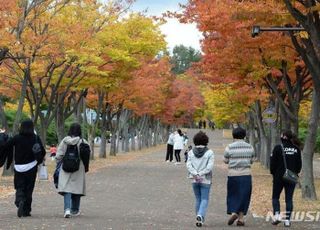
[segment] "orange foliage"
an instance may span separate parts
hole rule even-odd
[[[232,86],[235,90],[239,91],[239,95],[244,92],[247,97],[245,104],[249,105],[257,98],[262,99],[268,96],[264,78],[269,74],[274,77],[282,77],[281,69],[281,60],[287,60],[290,73],[294,73],[297,54],[291,45],[290,37],[280,33],[263,33],[258,37],[253,39],[251,36],[251,30],[252,26],[258,24],[262,26],[281,26],[285,24],[294,22],[281,1],[241,1],[227,0],[223,1],[213,0],[190,0],[188,4],[184,8],[184,14],[175,14],[183,22],[196,22],[199,30],[203,32],[202,48],[204,53],[202,61],[195,66],[191,73],[215,85],[228,84]],[[294,78],[294,74],[289,75]]]

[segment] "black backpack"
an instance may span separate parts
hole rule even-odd
[[[67,172],[71,173],[79,170],[80,164],[80,159],[79,155],[78,148],[77,144],[73,145],[67,145],[67,149],[64,156],[62,160],[62,169],[66,172]]]

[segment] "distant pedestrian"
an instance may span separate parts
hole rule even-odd
[[[176,164],[177,165],[181,164],[180,152],[181,152],[183,148],[184,150],[184,140],[185,142],[184,136],[181,130],[179,129],[178,129],[176,134],[174,136],[174,150],[176,161],[175,165]]]
[[[56,155],[57,148],[55,148],[57,147],[53,144],[52,143],[49,150],[51,159],[54,160]]]
[[[295,135],[289,130],[284,130],[281,135],[281,144],[274,147],[270,160],[270,171],[273,177],[273,184],[272,201],[274,216],[273,225],[279,224],[282,220],[280,214],[280,203],[279,201],[280,195],[284,187],[285,193],[286,213],[286,217],[284,221],[284,226],[290,227],[291,223],[290,221],[291,215],[293,208],[293,196],[296,184],[285,181],[283,178],[286,168],[297,174],[299,174],[301,170],[302,166],[301,153],[297,139]]]
[[[88,171],[87,165],[89,160],[88,156],[81,156],[80,147],[81,143],[88,144],[86,140],[82,138],[81,130],[81,126],[77,123],[73,123],[70,127],[68,134],[61,142],[58,147],[57,152],[56,158],[57,162],[62,161],[62,165],[61,169],[59,173],[58,186],[58,193],[64,196],[64,217],[69,218],[72,216],[76,216],[80,215],[80,202],[81,196],[85,196],[86,194],[85,172]],[[78,170],[74,171],[75,170],[74,166],[77,166]],[[68,168],[66,167],[68,164]]]
[[[202,129],[202,126],[203,124],[201,119],[198,124],[199,129]]]
[[[192,150],[192,146],[190,145],[189,144],[188,149],[186,149],[184,154],[185,158],[185,164],[187,162],[188,158],[188,153]]]
[[[189,139],[187,135],[187,134],[186,130],[184,133],[183,131],[184,145],[185,146],[189,145],[188,144]]]
[[[32,196],[35,184],[36,177],[37,171],[37,166],[43,162],[46,152],[39,136],[34,133],[34,125],[32,120],[28,119],[21,122],[19,133],[13,137],[8,140],[4,147],[4,152],[7,158],[7,169],[9,169],[12,162],[14,162],[14,187],[16,191],[15,198],[15,204],[18,209],[17,214],[18,217],[26,217],[31,216]]]
[[[247,213],[250,203],[252,189],[251,166],[253,162],[254,154],[254,150],[252,146],[244,141],[244,139],[246,136],[246,132],[242,127],[238,127],[233,129],[232,133],[234,140],[234,142],[228,145],[225,150],[224,157],[224,161],[228,166],[227,196],[227,214],[232,214],[228,222],[228,225],[232,225],[237,219],[237,226],[245,226],[244,217]]]
[[[168,138],[167,145],[166,160],[166,162],[172,162],[173,158],[173,153],[174,137],[175,133],[173,132],[171,133],[170,133]]]
[[[201,227],[204,223],[208,206],[209,201],[209,197],[212,180],[212,172],[214,161],[214,155],[213,151],[207,148],[209,140],[208,136],[204,132],[200,131],[194,136],[193,140],[195,147],[189,151],[188,156],[187,164],[186,164],[189,174],[189,178],[192,179],[192,185],[195,197],[196,226]]]
[[[206,129],[206,120],[203,120],[203,128]]]
[[[209,128],[213,130],[215,130],[215,123],[214,122],[210,120],[209,123]]]

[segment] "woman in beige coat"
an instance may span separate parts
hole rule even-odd
[[[81,196],[86,196],[85,169],[83,161],[80,157],[80,163],[79,170],[71,173],[65,171],[62,166],[59,174],[58,189],[59,194],[64,195],[64,218],[70,218],[72,214],[72,216],[76,216],[80,215],[80,200]],[[68,134],[60,143],[57,150],[56,159],[58,162],[62,160],[65,155],[68,145],[77,145],[79,157],[80,155],[79,146],[81,142],[87,143],[87,141],[81,138],[81,126],[77,123],[73,123],[70,127]]]

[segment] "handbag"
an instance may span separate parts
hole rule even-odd
[[[287,168],[287,165],[285,157],[285,153],[283,147],[283,145],[281,145],[283,159],[285,168],[285,172],[282,178],[283,178],[284,181],[291,184],[297,184],[299,180],[299,178],[297,174]]]
[[[46,163],[43,163],[39,165],[38,172],[38,179],[41,180],[48,180],[48,170],[46,165],[44,164]]]

